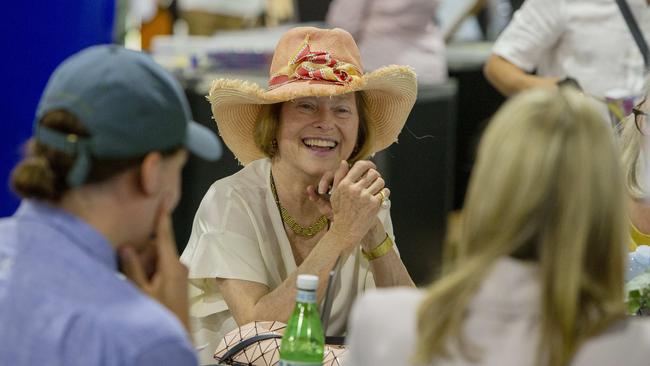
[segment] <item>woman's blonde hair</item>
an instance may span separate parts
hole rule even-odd
[[[538,262],[541,286],[541,317],[538,365],[567,365],[581,344],[624,315],[623,296],[623,274],[626,226],[625,192],[614,135],[608,125],[585,97],[572,90],[563,88],[559,90],[536,90],[523,93],[508,101],[493,118],[481,141],[463,212],[463,226],[461,236],[448,272],[438,281],[432,284],[418,310],[418,343],[414,362],[427,363],[435,357],[459,356],[474,359],[481,357],[477,345],[469,344],[463,336],[463,322],[470,301],[495,262],[505,256]]]
[[[280,112],[282,103],[275,103],[277,104],[263,105],[258,115],[253,132],[254,141],[257,147],[269,158],[273,158],[277,151],[277,142],[276,140],[279,127]],[[347,159],[351,164],[359,160],[365,159],[370,156],[370,151],[375,141],[375,131],[373,127],[368,125],[366,116],[369,115],[368,107],[363,92],[356,92],[355,97],[357,108],[359,115],[359,129],[355,148],[351,156]]]
[[[645,177],[650,167],[643,153],[644,137],[637,127],[634,115],[628,115],[622,122],[622,130],[620,138],[622,160],[626,185],[628,193],[633,199],[647,199],[650,192],[646,192],[648,185],[642,183],[649,178]],[[646,77],[645,92],[641,104],[647,105],[650,94],[650,74]]]

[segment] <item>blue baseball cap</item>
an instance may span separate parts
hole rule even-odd
[[[36,140],[55,149],[61,150],[77,157],[67,179],[68,184],[73,187],[83,184],[91,168],[92,158],[103,159],[113,159],[141,157],[152,151],[162,151],[176,147],[184,147],[198,156],[207,160],[217,160],[221,155],[221,145],[215,134],[207,128],[191,120],[191,114],[188,102],[180,85],[167,71],[146,54],[114,45],[101,45],[87,48],[66,59],[51,75],[38,106],[34,126],[34,136]],[[48,112],[60,109],[64,110],[76,116],[89,132],[89,138],[63,133],[41,125],[39,121]]]

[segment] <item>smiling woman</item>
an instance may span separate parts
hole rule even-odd
[[[353,92],[355,106],[350,105],[350,104],[339,106],[342,110],[337,112],[343,117],[353,117],[353,119],[358,120],[358,127],[356,141],[352,154],[347,160],[352,163],[369,156],[375,141],[374,130],[368,127],[367,119],[368,111],[368,106],[361,92]],[[259,116],[255,124],[254,133],[254,142],[264,153],[267,157],[273,157],[277,151],[277,142],[276,137],[280,122],[280,110],[285,103],[271,104],[263,105],[259,113]],[[303,108],[314,109],[318,107],[315,103],[320,99],[324,100],[337,101],[342,98],[349,98],[348,94],[341,96],[337,96],[330,98],[300,98],[297,100],[290,100],[292,104],[304,103],[307,104],[296,108]]]
[[[214,183],[205,196],[196,215],[190,239],[181,259],[190,269],[193,332],[197,344],[210,343],[201,356],[203,362],[208,363],[222,335],[236,327],[254,320],[274,320],[286,322],[293,308],[297,274],[317,274],[321,279],[317,293],[320,300],[325,290],[327,274],[338,257],[343,259],[329,327],[329,335],[342,335],[351,304],[360,292],[376,286],[413,285],[395,247],[389,209],[381,203],[391,194],[379,172],[368,157],[392,144],[397,138],[415,101],[417,80],[409,67],[389,66],[367,74],[363,73],[358,49],[350,34],[340,29],[326,30],[302,26],[288,31],[278,43],[272,64],[268,90],[236,80],[215,80],[209,97],[221,136],[244,167],[240,172]]]

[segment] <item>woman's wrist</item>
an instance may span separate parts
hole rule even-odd
[[[384,239],[381,243],[371,250],[367,251],[362,248],[362,253],[366,260],[371,261],[380,258],[389,253],[392,249],[394,244],[390,235],[386,233]]]
[[[361,242],[361,246],[364,251],[369,252],[371,251],[383,242],[387,234],[381,222],[377,219],[376,223],[373,226],[364,237]]]
[[[340,245],[342,249],[348,248],[358,244],[363,239],[352,235],[351,235],[349,231],[341,228],[334,223],[333,222],[328,231],[328,235],[332,235],[333,239],[336,243],[336,244]]]

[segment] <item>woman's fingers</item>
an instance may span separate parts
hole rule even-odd
[[[331,171],[327,171],[322,177],[318,184],[317,191],[318,195],[325,195],[329,193],[330,189],[333,185],[335,173]]]
[[[320,197],[315,186],[311,185],[310,184],[307,188],[307,195],[310,201],[317,202],[320,198]]]
[[[383,191],[385,199],[388,199],[391,193],[390,189],[386,187],[384,187],[382,191]]]
[[[379,177],[380,178],[376,178],[367,188],[367,190],[372,196],[376,195],[384,188],[385,184],[383,178]]]
[[[315,203],[320,213],[327,216],[331,221],[332,217],[332,207],[329,200],[318,194],[315,187],[311,185],[307,187],[307,193],[308,197],[311,201]]]
[[[348,174],[350,170],[349,164],[344,160],[343,159],[340,163],[338,168],[334,174],[334,179],[332,185],[333,189],[335,189],[340,183],[343,179],[347,178]]]
[[[380,174],[377,170],[373,169],[369,169],[366,173],[367,174],[363,175],[357,183],[361,188],[368,188],[375,183],[378,179],[382,179]],[[375,193],[374,190],[373,193]]]
[[[344,180],[352,184],[360,181],[363,176],[371,169],[376,169],[376,165],[372,162],[367,160],[360,160],[355,163],[349,171],[345,177]]]

